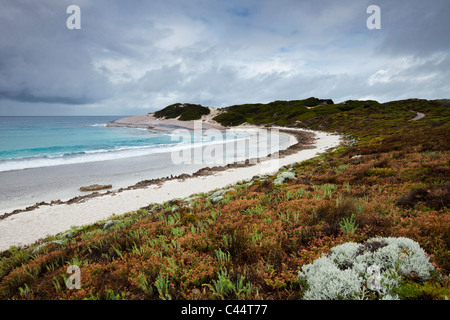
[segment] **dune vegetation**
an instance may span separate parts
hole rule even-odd
[[[299,276],[299,271],[336,247],[350,242],[362,246],[370,239],[378,237],[411,239],[422,248],[433,269],[426,278],[420,276],[418,271],[401,274],[390,294],[400,299],[444,299],[450,297],[450,214],[450,105],[448,100],[409,100],[380,103],[373,101],[350,101],[337,105],[329,100],[311,99],[236,106],[224,108],[215,120],[227,126],[245,123],[264,125],[293,126],[340,133],[346,138],[341,146],[312,159],[283,168],[273,176],[258,176],[225,189],[158,204],[151,203],[145,208],[90,225],[73,228],[62,234],[46,238],[28,247],[16,248],[0,253],[0,299],[301,299],[310,295],[311,284]],[[81,290],[66,289],[68,265],[78,265],[81,271]],[[381,294],[368,290],[361,298],[380,299]],[[418,111],[426,115],[421,120],[411,121]],[[412,254],[405,248],[400,259]],[[279,176],[288,171],[281,182]]]
[[[191,104],[185,103],[186,104],[177,103],[168,106],[163,109],[154,113],[155,118],[169,119],[173,119],[177,118],[181,121],[198,120],[204,115],[208,115],[210,112],[210,108],[195,104]]]

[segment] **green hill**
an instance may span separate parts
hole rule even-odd
[[[429,100],[413,99],[394,101],[383,103],[370,100],[366,101],[350,100],[336,105],[330,100],[323,100],[315,98],[310,98],[305,100],[277,101],[265,104],[250,104],[234,105],[223,109],[221,113],[213,119],[223,125],[228,126],[236,126],[245,122],[250,124],[272,126],[270,125],[297,127],[338,132],[351,134],[359,138],[375,135],[387,135],[406,128],[422,127],[425,121],[428,125],[438,126],[450,123],[450,110],[448,100]],[[425,120],[418,122],[407,122],[415,116],[415,112],[422,112],[428,116]]]
[[[214,120],[225,126],[234,126],[239,125],[245,122],[258,125],[271,123],[279,125],[287,125],[291,123],[293,119],[308,113],[311,107],[321,106],[322,110],[325,112],[335,112],[339,110],[333,106],[333,102],[331,99],[323,100],[312,97],[304,100],[284,101],[276,101],[265,104],[258,103],[256,104],[249,104],[235,105],[225,108],[224,107],[224,112],[214,118]]]
[[[191,104],[187,103],[181,104],[182,103],[178,103],[167,106],[163,109],[154,113],[155,118],[172,119],[177,118],[181,121],[198,120],[204,115],[210,114],[209,108],[196,104]]]

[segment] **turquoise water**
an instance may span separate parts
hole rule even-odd
[[[167,133],[152,133],[145,129],[117,127],[106,127],[106,123],[119,117],[96,117],[0,117],[0,171],[6,171],[66,164],[98,161],[121,158],[151,153],[166,146],[174,145],[177,141],[171,141],[171,136]]]
[[[186,144],[186,139],[180,139],[180,136],[174,138],[174,131],[152,132],[144,128],[107,127],[106,123],[115,120],[120,117],[97,116],[83,117],[66,116],[68,117],[0,117],[0,172],[69,164],[83,163],[118,159],[176,150],[181,140]],[[205,141],[201,134],[191,134],[187,140],[188,143]],[[232,138],[244,138],[247,134],[241,134]]]

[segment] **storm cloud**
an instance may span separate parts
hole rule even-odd
[[[450,2],[446,0],[423,1],[419,0],[348,0],[344,1],[254,0],[241,1],[201,0],[115,1],[57,0],[0,0],[0,115],[95,114],[131,115],[153,111],[175,102],[188,102],[220,107],[240,103],[300,99],[309,97],[330,98],[337,102],[352,99],[371,99],[385,101],[409,98],[449,98],[450,54]],[[66,27],[67,7],[74,4],[81,8],[81,30],[70,30]],[[373,4],[381,7],[381,30],[369,30],[366,25],[368,6]]]

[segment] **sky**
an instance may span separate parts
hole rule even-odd
[[[214,107],[224,107],[236,104],[305,99],[312,96],[323,99],[333,99],[335,103],[351,100],[375,100],[382,102],[412,98],[435,99],[450,98],[450,0],[444,0],[225,0],[19,0],[0,0],[0,116],[17,115],[136,115],[155,111],[173,103],[185,102]],[[366,11],[371,4],[380,7],[380,29],[369,29],[366,22],[373,14]],[[66,12],[70,4],[80,7],[80,29],[69,29],[66,22],[72,18],[72,12]]]

